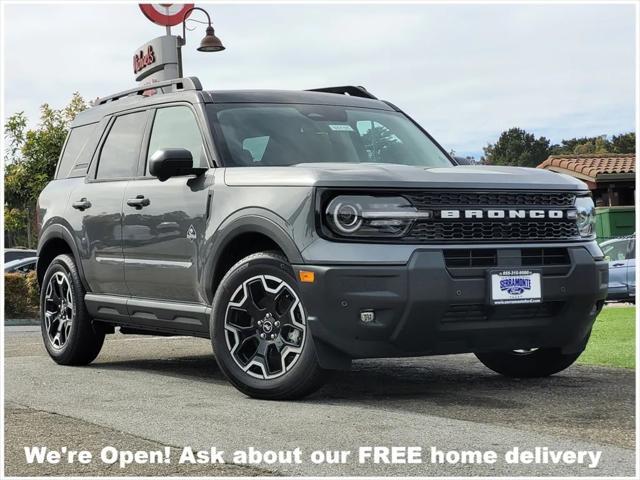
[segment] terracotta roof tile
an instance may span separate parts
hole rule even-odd
[[[565,170],[569,173],[574,172],[591,178],[595,180],[598,175],[609,174],[625,174],[623,173],[635,174],[635,154],[586,154],[582,155],[552,155],[537,167],[541,168],[554,170],[558,168]]]

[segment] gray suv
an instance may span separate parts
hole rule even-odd
[[[185,77],[101,98],[74,120],[54,177],[39,197],[40,234],[37,273],[41,288],[42,337],[50,356],[61,365],[86,365],[96,358],[106,336],[118,327],[123,334],[182,335],[210,338],[220,369],[237,388],[250,396],[269,399],[298,398],[318,389],[330,370],[349,369],[352,359],[474,352],[485,366],[510,377],[548,376],[570,366],[584,349],[607,292],[608,266],[594,238],[594,207],[585,184],[569,177],[537,169],[458,165],[435,140],[404,112],[360,87],[336,87],[306,91],[203,91],[198,79]]]

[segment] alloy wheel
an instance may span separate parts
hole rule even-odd
[[[73,294],[69,280],[66,274],[62,272],[55,272],[50,278],[45,290],[44,311],[44,325],[48,340],[53,348],[57,350],[62,349],[66,344],[69,338],[74,318]]]
[[[246,280],[236,289],[227,306],[224,325],[227,346],[235,363],[250,376],[261,379],[272,379],[283,375],[291,369],[300,357],[306,341],[306,321],[303,307],[293,288],[282,279],[269,275],[259,275]]]

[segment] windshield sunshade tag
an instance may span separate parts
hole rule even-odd
[[[350,125],[346,124],[331,124],[330,123],[329,128],[334,131],[352,132],[354,131],[353,129]]]

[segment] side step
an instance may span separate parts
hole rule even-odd
[[[85,296],[85,303],[88,311],[94,320],[121,326],[131,330],[140,330],[197,336],[209,338],[209,320],[211,308],[207,305],[159,300],[141,299],[123,296],[88,293]]]

